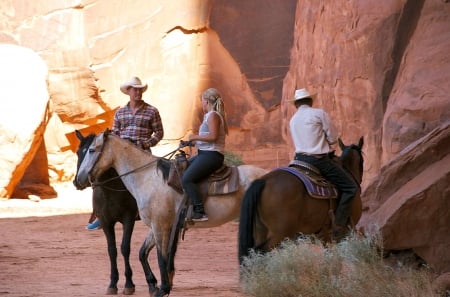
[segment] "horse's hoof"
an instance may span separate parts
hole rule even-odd
[[[156,297],[160,297],[169,296],[169,293],[168,293],[164,291],[159,290],[155,296]]]
[[[149,290],[150,297],[160,297],[169,296],[169,293],[160,289],[159,290],[156,286],[156,288],[152,290]]]
[[[160,289],[156,286],[154,286],[152,285],[149,289],[149,296],[151,297],[155,297],[159,290]]]
[[[118,289],[116,288],[109,288],[111,287],[107,288],[106,295],[117,295],[118,293]]]
[[[123,295],[133,295],[135,292],[135,287],[131,287],[129,288],[124,288],[123,293]]]

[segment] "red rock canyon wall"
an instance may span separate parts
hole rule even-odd
[[[448,141],[450,114],[450,4],[443,0],[333,1],[210,0],[174,1],[139,0],[45,1],[5,0],[0,3],[0,82],[3,92],[0,111],[1,155],[0,197],[24,197],[36,193],[43,197],[55,197],[49,183],[72,179],[75,171],[75,150],[78,144],[73,132],[77,128],[84,133],[101,131],[110,126],[115,109],[126,103],[128,98],[119,92],[119,84],[135,74],[150,85],[144,99],[160,109],[166,132],[165,138],[153,152],[161,155],[174,149],[180,140],[197,128],[200,120],[199,94],[211,85],[222,91],[231,127],[226,149],[242,156],[245,162],[268,168],[286,165],[293,153],[287,124],[295,108],[283,101],[291,97],[296,88],[306,87],[319,94],[315,105],[324,108],[336,122],[345,143],[356,142],[360,136],[365,136],[364,211],[362,222],[365,228],[376,221],[385,229],[388,247],[392,249],[412,248],[441,271],[450,270],[449,254],[438,260],[450,248],[449,216],[448,208],[450,166]],[[400,236],[401,230],[391,227],[400,224],[414,224],[418,219],[421,225],[440,230],[433,236],[425,232],[415,234],[413,244]],[[441,212],[418,218],[412,209],[428,210],[430,205],[438,205]],[[435,174],[432,181],[416,179],[421,172]],[[386,213],[386,205],[397,205]],[[418,157],[433,154],[434,158]],[[390,175],[397,183],[386,179]]]

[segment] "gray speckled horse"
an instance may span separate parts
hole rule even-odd
[[[106,170],[112,167],[117,171],[124,184],[134,197],[137,203],[141,220],[149,227],[149,231],[140,254],[140,258],[147,256],[151,249],[156,246],[161,282],[159,289],[149,266],[144,268],[151,296],[165,296],[169,294],[173,285],[174,270],[174,258],[178,242],[170,243],[172,225],[174,224],[177,212],[182,204],[183,196],[168,185],[157,165],[159,158],[153,155],[148,151],[141,150],[131,143],[105,131],[98,135],[90,147],[87,154],[82,163],[76,177],[78,185],[87,187]],[[237,167],[239,172],[239,184],[238,191],[233,193],[207,197],[204,204],[209,220],[205,222],[197,222],[191,227],[196,228],[214,227],[238,218],[243,194],[252,181],[266,173],[266,170],[250,165],[242,165]],[[146,253],[141,252],[145,249]]]

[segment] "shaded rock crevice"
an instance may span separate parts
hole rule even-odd
[[[174,31],[178,30],[182,32],[184,34],[196,34],[203,33],[207,32],[208,28],[207,27],[203,27],[195,29],[187,29],[181,26],[175,26],[166,32],[166,34],[169,34],[173,32]]]
[[[385,73],[381,96],[382,100],[383,112],[386,111],[390,95],[394,86],[398,72],[402,63],[403,57],[413,34],[414,33],[420,18],[421,13],[425,0],[407,0],[404,5],[399,17],[397,27],[393,37],[394,41],[393,47],[391,55],[392,61],[391,68]]]

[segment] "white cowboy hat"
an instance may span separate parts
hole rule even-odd
[[[299,89],[295,90],[294,97],[293,99],[288,99],[285,101],[291,102],[303,99],[308,98],[314,99],[316,95],[317,94],[310,94],[304,87],[303,89]]]
[[[128,81],[126,82],[121,84],[120,89],[124,94],[128,94],[128,90],[130,87],[137,88],[141,88],[143,94],[147,89],[148,85],[146,84],[144,85],[138,77],[133,77]]]

